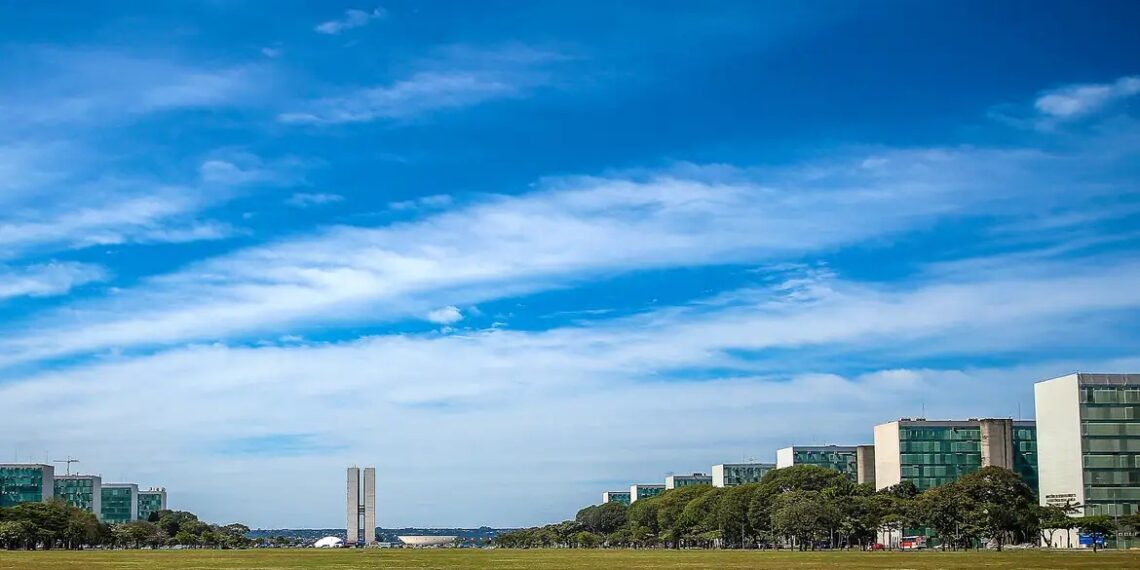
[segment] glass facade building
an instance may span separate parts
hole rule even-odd
[[[133,484],[104,484],[101,491],[101,510],[103,523],[116,524],[130,522],[137,520],[138,514],[138,486]]]
[[[795,446],[777,450],[777,468],[783,468],[795,465],[814,465],[837,470],[848,477],[853,482],[858,480],[857,455],[857,446],[849,446],[829,445],[827,446]]]
[[[897,421],[875,427],[876,485],[883,488],[906,481],[913,483],[920,491],[947,484],[989,465],[1010,469],[1018,474],[1036,494],[1037,490],[1037,452],[1036,429],[1033,421],[998,419],[931,421],[921,419]]]
[[[19,504],[31,502],[44,502],[53,498],[54,492],[54,466],[39,464],[0,464],[0,507],[11,507]]]
[[[1091,374],[1079,373],[1040,382],[1035,385],[1035,400],[1038,424],[1041,502],[1047,505],[1078,504],[1084,507],[1074,515],[1125,517],[1140,513],[1140,374]],[[1121,532],[1108,544],[1120,547],[1140,546],[1140,542],[1129,532]]]
[[[163,510],[167,508],[167,498],[165,489],[151,489],[138,492],[138,503],[137,514],[138,520],[147,521],[152,513]]]
[[[665,487],[667,489],[679,488],[697,485],[712,485],[712,476],[705,474],[696,473],[689,475],[670,475],[666,478]]]
[[[630,503],[636,502],[638,500],[657,496],[665,491],[665,485],[650,485],[636,484],[631,486],[630,491]]]
[[[70,505],[101,516],[101,495],[102,489],[101,478],[96,476],[68,475],[56,477],[54,481],[54,491],[55,497],[64,500]]]
[[[626,491],[609,491],[603,493],[602,500],[603,504],[614,502],[628,506],[630,503],[630,492]]]
[[[776,468],[776,464],[766,463],[743,463],[739,464],[720,464],[712,467],[712,484],[717,487],[732,487],[740,485],[759,482],[767,473]]]

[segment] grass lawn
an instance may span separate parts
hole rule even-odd
[[[85,569],[235,569],[264,570],[322,568],[349,570],[378,568],[389,569],[578,569],[639,569],[732,570],[739,569],[806,570],[827,568],[932,570],[940,569],[993,570],[1050,569],[1140,569],[1140,552],[1045,552],[1027,551],[964,553],[918,552],[910,553],[858,552],[816,553],[736,551],[528,550],[288,550],[226,551],[14,552],[0,551],[0,569],[36,570]]]

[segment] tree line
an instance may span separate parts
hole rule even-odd
[[[246,537],[249,528],[239,523],[221,526],[202,522],[192,512],[163,510],[151,514],[147,521],[135,521],[119,524],[104,524],[91,512],[69,505],[60,499],[44,503],[24,503],[8,508],[0,508],[0,548],[9,550],[22,549],[79,549],[96,547],[111,548],[152,548],[176,546],[195,548],[243,548],[253,546],[256,542]]]
[[[573,520],[501,534],[494,539],[495,546],[510,548],[591,548],[600,547],[667,548],[794,548],[804,550],[823,548],[872,548],[881,536],[921,531],[944,549],[965,549],[991,545],[1000,550],[1005,544],[1042,542],[1063,547],[1060,530],[1078,529],[1086,535],[1105,540],[1118,532],[1135,532],[1140,524],[1140,514],[1118,520],[1104,516],[1072,517],[1080,505],[1039,506],[1033,490],[1013,471],[989,466],[947,484],[921,492],[909,481],[877,491],[870,485],[858,485],[836,470],[810,465],[800,465],[771,471],[756,483],[727,488],[698,485],[668,490],[655,497],[637,500],[630,507],[615,502],[582,508]]]

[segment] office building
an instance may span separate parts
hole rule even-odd
[[[138,498],[137,519],[144,521],[149,520],[150,515],[158,511],[167,510],[167,494],[165,488],[152,488],[147,490],[138,492]]]
[[[903,419],[874,426],[875,483],[877,488],[885,488],[908,480],[921,491],[946,484],[986,466],[997,466],[1012,470],[1019,474],[1033,490],[1037,491],[1037,439],[1035,423],[1031,420],[989,419],[950,420]]]
[[[712,466],[711,472],[712,484],[716,487],[732,487],[745,484],[758,482],[770,471],[776,468],[776,464],[766,463],[741,463],[739,464],[722,464]]]
[[[657,496],[665,491],[665,485],[659,485],[633,484],[630,489],[630,495],[629,499],[631,504],[638,500]]]
[[[1125,517],[1140,512],[1140,374],[1092,374],[1078,373],[1036,383],[1035,401],[1039,450],[1040,502],[1044,505],[1080,504],[1084,508],[1073,515]],[[1118,548],[1140,545],[1135,537],[1122,536],[1113,541]],[[1077,539],[1062,544],[1078,545]]]
[[[62,499],[70,505],[91,512],[101,519],[102,515],[102,484],[101,477],[89,475],[64,475],[54,477],[54,498]]]
[[[783,468],[795,465],[814,465],[837,470],[848,477],[853,482],[858,480],[858,473],[857,450],[856,446],[826,445],[828,446],[793,446],[777,450],[777,468]]]
[[[126,483],[102,484],[101,491],[101,520],[108,524],[117,524],[130,522],[138,520],[138,485]]]
[[[11,507],[22,503],[33,502],[46,502],[54,497],[54,467],[46,464],[26,464],[14,463],[12,464],[0,464],[0,507]]]
[[[665,481],[665,489],[672,489],[697,485],[712,485],[712,476],[701,473],[694,473],[689,475],[668,475]]]
[[[353,545],[363,543],[367,545],[376,545],[376,475],[375,468],[363,468],[363,482],[361,478],[361,469],[357,467],[349,467],[347,471],[347,539],[346,544]]]
[[[628,506],[630,503],[630,492],[626,491],[608,491],[602,493],[602,503],[605,504],[612,502],[619,503]]]

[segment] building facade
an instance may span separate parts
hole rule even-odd
[[[672,489],[697,485],[712,485],[712,476],[701,473],[694,473],[689,475],[668,475],[665,481],[665,489]]]
[[[874,445],[860,445],[856,447],[856,455],[857,483],[875,486],[875,449]]]
[[[722,464],[712,466],[711,471],[712,484],[716,487],[732,487],[740,485],[759,482],[767,473],[776,468],[776,464],[766,463],[741,463],[739,464]]]
[[[1036,494],[1037,490],[1037,436],[1035,422],[1031,420],[983,419],[932,421],[906,418],[875,426],[875,486],[880,489],[906,481],[913,483],[920,491],[946,484],[986,466],[997,466],[1012,470],[1019,474]]]
[[[0,464],[0,507],[9,507],[28,502],[46,502],[54,497],[54,467],[46,464],[15,464]]]
[[[101,489],[101,520],[108,524],[117,524],[130,522],[138,520],[138,484],[116,483],[114,484],[102,484]]]
[[[665,491],[665,485],[660,485],[633,484],[630,489],[630,497],[629,499],[631,504],[641,499],[653,497],[659,495]]]
[[[153,488],[143,491],[141,489],[138,493],[138,498],[137,519],[144,521],[149,520],[150,515],[156,512],[167,509],[167,494],[165,488]]]
[[[376,545],[376,473],[375,468],[363,468],[363,477],[359,467],[349,467],[347,471],[347,502],[346,507],[347,537],[346,544],[353,545],[363,543],[367,545]]]
[[[630,503],[630,492],[626,491],[608,491],[602,493],[602,503],[605,504],[613,502],[628,506]]]
[[[777,468],[783,468],[795,465],[814,465],[837,470],[846,476],[852,481],[857,481],[858,477],[857,446],[826,445],[828,446],[793,446],[777,450]]]
[[[102,519],[102,484],[101,477],[88,475],[66,475],[54,477],[54,496],[65,501],[70,505],[95,514],[97,518]]]
[[[1140,374],[1090,374],[1078,373],[1040,382],[1035,385],[1035,401],[1039,450],[1040,484],[1039,499],[1043,505],[1079,504],[1084,507],[1073,515],[1124,517],[1140,512]],[[1121,535],[1115,541],[1118,547],[1138,546],[1135,536]],[[1064,544],[1077,545],[1080,541],[1070,540]]]

